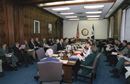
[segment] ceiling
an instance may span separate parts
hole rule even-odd
[[[66,18],[66,16],[77,16],[76,18],[80,20],[88,20],[88,17],[86,16],[91,15],[97,15],[101,16],[98,18],[101,19],[108,18],[116,9],[124,0],[13,0],[16,4],[27,5],[35,5],[39,6],[39,7],[44,9],[62,18],[66,20],[72,19],[74,18]],[[104,5],[104,7],[103,8],[89,9],[84,9],[84,6],[93,6],[95,5]],[[65,7],[69,7],[70,9],[71,10],[61,11],[54,11],[51,9],[56,8],[63,8]],[[94,14],[87,14],[84,12],[96,12],[94,11],[99,11],[102,13]],[[71,15],[60,15],[60,13],[69,13],[72,12],[75,14]],[[55,4],[52,3],[59,3],[54,5]],[[52,5],[47,5],[47,4],[51,4]],[[72,2],[70,3],[67,2]]]

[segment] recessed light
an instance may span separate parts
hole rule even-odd
[[[105,6],[103,5],[95,5],[91,6],[84,6],[85,9],[90,9],[99,8],[103,8]]]
[[[73,15],[75,13],[71,12],[69,13],[60,13],[60,15]]]
[[[51,10],[56,11],[61,11],[66,10],[70,10],[70,8],[68,7],[64,8],[55,8]]]
[[[65,16],[65,18],[77,18],[77,16]]]
[[[102,13],[102,11],[93,11],[89,12],[86,12],[86,14],[93,14]]]
[[[94,15],[92,16],[86,16],[89,17],[100,17],[100,15]]]
[[[98,20],[100,18],[88,18],[88,20]]]
[[[80,20],[78,19],[68,19],[71,20]]]

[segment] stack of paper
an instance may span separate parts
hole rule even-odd
[[[58,54],[53,54],[53,56],[58,56]]]
[[[60,60],[61,63],[62,61],[65,65],[68,61],[69,60]]]
[[[117,55],[117,53],[116,52],[112,52],[112,55]]]

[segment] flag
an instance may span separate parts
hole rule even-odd
[[[91,39],[94,39],[94,23],[92,26],[92,32]]]
[[[77,29],[76,38],[79,39],[79,24],[78,22]]]

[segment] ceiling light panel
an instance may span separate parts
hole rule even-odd
[[[88,20],[98,20],[100,18],[88,18]]]
[[[65,16],[65,18],[77,18],[77,16]]]
[[[85,9],[91,9],[102,8],[105,6],[103,5],[94,5],[92,6],[84,6]]]
[[[86,16],[89,17],[100,17],[100,15],[94,15],[92,16]]]
[[[44,6],[56,5],[64,4],[64,1],[59,1],[61,2],[57,2],[45,3]]]
[[[80,20],[78,19],[68,19],[71,20]]]
[[[60,13],[60,15],[73,15],[75,13],[71,12],[69,13]]]
[[[64,8],[57,8],[51,9],[54,11],[59,11],[70,10],[70,8],[68,7]]]
[[[102,11],[93,11],[89,12],[86,12],[86,14],[95,14],[102,13]]]

